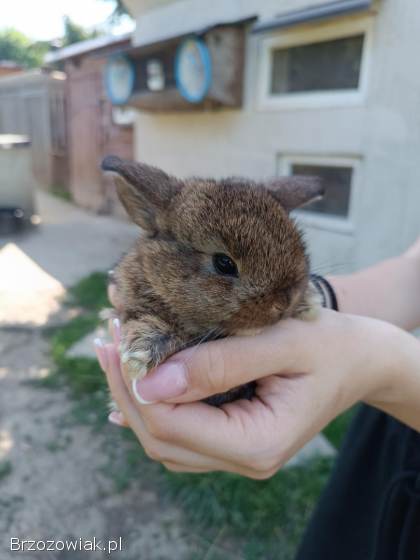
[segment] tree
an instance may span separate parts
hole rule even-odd
[[[72,21],[69,16],[64,16],[64,35],[63,39],[62,46],[67,46],[71,44],[90,39],[97,37],[99,34],[98,30],[89,31],[85,29],[81,26]]]
[[[46,53],[49,49],[49,43],[44,41],[34,42],[24,34],[14,29],[11,28],[0,31],[0,60],[11,60],[27,68],[38,67],[42,65],[43,59]]]
[[[130,14],[127,9],[123,3],[123,0],[104,0],[102,1],[113,2],[115,6],[114,10],[110,17],[111,21],[116,22],[122,18],[123,16],[127,16],[131,17]]]

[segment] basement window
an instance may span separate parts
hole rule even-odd
[[[325,191],[324,197],[301,208],[302,211],[339,217],[347,217],[349,213],[352,175],[353,175],[353,167],[340,165],[333,166],[309,164],[291,163],[291,175],[306,175],[317,176],[321,178]]]
[[[360,161],[359,157],[336,157],[310,156],[290,154],[280,156],[278,160],[278,175],[308,175],[320,177],[325,191],[323,198],[312,202],[297,209],[296,213],[304,224],[327,230],[349,233],[353,232],[353,224],[354,208],[357,201],[358,184],[360,180],[359,174]]]

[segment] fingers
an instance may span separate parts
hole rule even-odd
[[[129,425],[125,419],[124,415],[119,411],[113,410],[108,416],[108,421],[111,423],[121,427],[129,427]]]
[[[245,473],[250,476],[249,472],[261,474],[280,465],[278,458],[270,457],[267,465],[267,452],[271,454],[273,447],[273,432],[277,432],[276,440],[281,438],[280,429],[275,427],[277,421],[271,410],[259,398],[252,401],[239,401],[218,409],[202,403],[191,403],[174,406],[168,414],[163,405],[158,404],[141,407],[142,418],[149,432],[155,437],[181,448],[190,450],[200,455],[212,458],[212,470],[217,470],[217,461],[221,462],[225,471]]]
[[[141,423],[141,418],[124,382],[121,374],[120,363],[120,357],[113,344],[108,344],[104,346],[103,351],[105,355],[105,359],[106,365],[105,372],[110,390],[113,398],[128,424],[134,429],[132,425]]]
[[[296,320],[289,320],[265,330],[261,334],[250,337],[243,336],[231,337],[184,350],[172,357],[137,383],[136,389],[143,401],[150,402],[166,401],[180,403],[198,401],[215,394],[225,392],[240,385],[277,373],[291,374],[304,372],[308,364],[305,350],[308,346],[308,337],[313,335],[315,330],[311,324]]]
[[[109,331],[113,340],[114,344],[116,348],[120,348],[119,347],[121,340],[121,326],[120,321],[118,318],[114,318],[109,320]]]
[[[113,282],[108,284],[107,290],[108,298],[111,304],[117,311],[121,309],[122,305],[121,300],[118,294],[118,290],[116,284]]]
[[[182,440],[181,432],[185,431],[186,425],[191,423],[197,425],[196,410],[190,411],[194,414],[188,418],[189,414],[183,414],[184,425],[179,424],[179,418],[174,418],[174,411],[180,408],[172,405],[155,405],[151,407],[142,407],[140,412],[133,402],[122,378],[118,355],[113,345],[107,345],[105,349],[108,368],[106,372],[111,391],[114,399],[121,410],[121,412],[111,414],[118,425],[129,425],[135,432],[149,457],[154,460],[162,463],[170,470],[181,472],[198,472],[221,471],[238,473],[251,478],[263,478],[263,473],[247,466],[243,466],[197,451],[192,448],[174,445],[175,438],[173,434],[178,433],[178,438]],[[203,417],[201,427],[193,436],[193,443],[202,436],[206,426],[208,426],[208,418]],[[209,409],[212,413],[217,411],[205,405],[200,405],[205,409]],[[141,410],[146,412],[145,417],[141,416]],[[185,405],[181,408],[191,408],[191,405]],[[178,423],[178,427],[174,429],[174,425]]]

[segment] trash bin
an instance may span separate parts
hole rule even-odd
[[[32,223],[35,212],[35,204],[34,200],[35,182],[32,172],[31,144],[27,136],[11,134],[0,134],[0,234],[12,233]]]

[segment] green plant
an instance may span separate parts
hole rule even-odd
[[[56,196],[56,197],[66,201],[71,201],[72,199],[71,193],[64,187],[60,185],[54,185],[49,191],[52,195]]]
[[[1,461],[0,462],[0,481],[9,475],[12,471],[12,464],[10,460],[3,460]]]
[[[43,59],[50,47],[48,43],[41,41],[35,42],[22,33],[12,28],[0,29],[0,60],[9,60],[28,68],[38,67],[42,65]]]
[[[76,420],[98,426],[103,426],[106,422],[108,410],[108,391],[105,379],[97,361],[89,358],[71,357],[67,354],[68,350],[79,340],[94,330],[100,322],[98,314],[99,310],[108,304],[106,295],[107,277],[105,273],[97,272],[85,278],[68,290],[64,305],[79,309],[80,313],[65,325],[46,330],[45,335],[49,337],[51,345],[51,353],[55,366],[50,375],[35,382],[45,387],[68,387],[74,397],[73,416]]]
[[[334,446],[338,449],[340,446],[347,432],[350,423],[354,415],[356,407],[353,407],[340,415],[333,420],[323,431],[324,434]]]
[[[100,272],[95,272],[80,281],[68,290],[68,296],[66,304],[70,306],[81,307],[86,311],[98,312],[102,308],[109,306],[106,290],[107,286],[107,277],[106,273]]]
[[[64,33],[63,41],[62,42],[64,47],[78,42],[98,37],[100,33],[96,30],[91,31],[87,30],[73,21],[68,15],[63,17]]]

